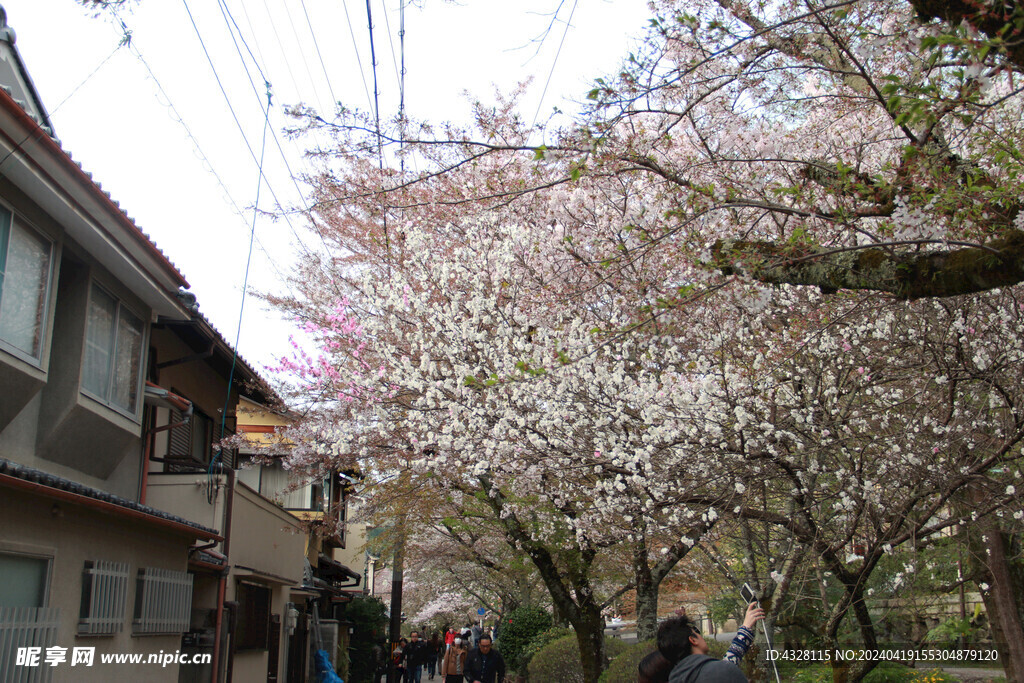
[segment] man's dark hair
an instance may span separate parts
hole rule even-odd
[[[657,633],[657,644],[658,650],[667,660],[673,664],[692,653],[692,645],[689,639],[691,635],[700,635],[700,630],[688,616],[681,616],[666,620],[659,625]]]
[[[486,635],[482,635],[478,640],[477,643],[478,647],[482,641],[486,640],[489,642],[493,643],[493,642],[490,636]]]
[[[668,683],[670,674],[673,667],[674,663],[670,661],[656,649],[639,662],[638,669],[638,683]]]

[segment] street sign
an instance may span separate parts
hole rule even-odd
[[[477,613],[478,616],[485,616],[486,612],[486,608],[478,608]]]

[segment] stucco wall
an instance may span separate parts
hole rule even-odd
[[[0,551],[27,553],[51,558],[47,606],[61,608],[57,645],[68,648],[69,655],[73,647],[96,647],[95,664],[91,667],[59,665],[53,669],[53,682],[96,683],[118,680],[171,682],[177,680],[178,665],[100,665],[100,655],[106,653],[137,653],[142,654],[173,653],[181,647],[181,636],[132,636],[132,620],[136,589],[134,577],[140,567],[153,567],[181,571],[186,571],[187,549],[194,539],[144,523],[93,510],[80,505],[47,499],[5,487],[0,493],[0,517],[4,522],[0,535]],[[114,636],[77,636],[82,589],[82,574],[85,560],[105,560],[130,563],[130,577],[123,629]]]

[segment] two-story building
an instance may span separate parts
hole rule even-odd
[[[235,476],[234,453],[217,449],[216,443],[236,430],[235,413],[240,396],[257,403],[274,398],[253,371],[199,312],[184,276],[59,143],[0,9],[0,309],[0,593],[0,681],[308,681],[308,656],[290,647],[299,611],[289,606],[320,594],[305,581],[307,535],[302,520]]]
[[[191,316],[176,295],[188,284],[176,267],[61,146],[14,44],[14,34],[0,8],[0,246],[0,520],[0,681],[103,681],[125,677],[137,680],[176,680],[182,635],[189,628],[193,583],[187,564],[192,546],[222,541],[219,530],[144,503],[140,495],[145,473],[142,456],[148,435],[146,389],[152,322],[161,318],[186,322]],[[104,665],[102,658],[119,657],[125,663]]]

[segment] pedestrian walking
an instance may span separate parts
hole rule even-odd
[[[425,662],[428,674],[428,680],[434,680],[436,670],[442,651],[442,642],[438,633],[434,632],[427,644],[425,654]]]
[[[465,665],[468,653],[467,649],[463,645],[461,638],[454,638],[452,644],[445,653],[441,665],[441,672],[443,683],[465,683],[464,675],[465,671]]]
[[[483,631],[480,625],[475,622],[471,628],[472,647],[477,647],[480,639],[483,635]]]
[[[500,653],[494,649],[491,639],[485,636],[481,638],[478,647],[470,652],[467,657],[465,678],[468,683],[503,683],[505,675],[506,667],[504,660]]]
[[[427,646],[426,642],[420,639],[418,631],[412,631],[407,645],[404,650],[405,667],[405,683],[421,683],[422,668],[426,662],[426,654]]]
[[[404,651],[408,641],[404,638],[400,638],[397,645],[392,651],[392,664],[397,674],[397,678],[399,681],[403,680],[405,672],[405,653]]]

